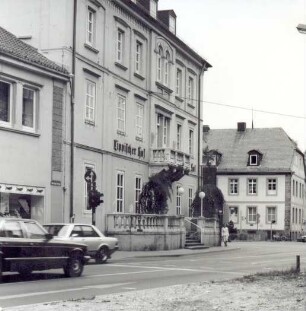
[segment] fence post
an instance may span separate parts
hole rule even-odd
[[[296,258],[296,272],[299,273],[300,273],[300,255],[297,255]]]

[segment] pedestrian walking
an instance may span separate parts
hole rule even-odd
[[[222,240],[224,244],[225,247],[227,247],[228,240],[229,236],[229,232],[228,228],[224,223],[221,231]]]

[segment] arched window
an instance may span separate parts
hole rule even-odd
[[[157,58],[157,80],[160,81],[162,80],[162,58],[163,52],[162,47],[159,47]]]
[[[164,83],[165,85],[169,85],[169,81],[170,65],[170,55],[168,51],[167,50],[166,55],[164,69]]]

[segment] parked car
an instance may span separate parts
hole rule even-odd
[[[82,275],[84,264],[90,259],[86,254],[88,248],[84,244],[62,241],[53,238],[52,234],[48,233],[37,221],[31,219],[0,217],[0,280],[1,282],[3,272],[18,272],[23,276],[29,275],[36,270],[38,271],[52,269],[63,268],[64,272],[67,277],[77,277]]]
[[[274,234],[273,236],[273,240],[276,241],[290,241],[290,237],[289,237],[286,235],[280,234],[280,235],[278,234]]]
[[[65,224],[56,223],[52,224],[48,224],[44,225],[45,229],[50,233],[57,237],[59,240],[78,242],[86,244],[88,248],[87,247],[88,254],[91,258],[95,259],[96,263],[105,263],[118,248],[118,239],[113,237],[107,237],[103,235],[98,228],[92,225],[88,224],[79,224],[75,223],[71,224]]]
[[[306,242],[306,235],[305,235],[298,237],[297,240],[299,242]]]

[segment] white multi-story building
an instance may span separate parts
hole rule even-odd
[[[213,130],[204,125],[203,135],[205,154],[210,156],[203,160],[212,159],[210,165],[217,165],[217,186],[222,191],[226,203],[225,214],[228,219],[233,221],[238,230],[251,233],[261,232],[263,238],[270,238],[271,232],[288,235],[295,240],[305,229],[306,202],[305,193],[305,163],[303,154],[293,140],[280,128],[246,128],[246,123],[238,123],[238,129],[223,129]]]
[[[97,209],[97,225],[104,230],[106,214],[134,212],[138,197],[143,184],[148,181],[148,177],[164,168],[169,164],[182,165],[190,169],[189,175],[182,178],[175,186],[173,193],[174,200],[169,201],[169,214],[188,214],[188,206],[192,201],[199,182],[200,153],[202,149],[202,113],[201,96],[204,73],[211,65],[176,36],[176,16],[173,10],[158,11],[158,0],[14,0],[0,0],[0,21],[3,26],[35,47],[46,56],[65,68],[71,73],[71,100],[67,103],[65,112],[64,163],[64,173],[58,185],[64,199],[56,205],[44,207],[53,210],[49,221],[60,220],[90,221],[91,212],[86,209],[86,189],[84,175],[87,167],[93,168],[97,175],[97,189],[104,194],[104,204]],[[181,186],[186,190],[182,195],[176,190]],[[14,11],[13,17],[8,12]]]
[[[63,121],[66,92],[66,86],[69,79],[68,72],[64,69],[37,52],[37,50],[18,39],[11,33],[0,27],[0,143],[1,147],[0,158],[0,215],[11,214],[18,214],[26,218],[34,218],[42,222],[51,218],[55,218],[57,214],[62,212],[63,193],[58,186],[58,181],[64,180],[63,160]],[[55,214],[53,209],[46,210],[45,206],[62,206]]]

